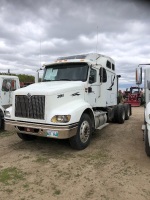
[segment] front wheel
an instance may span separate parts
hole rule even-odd
[[[145,151],[148,157],[149,155],[150,157],[150,147],[148,135],[147,125],[145,125],[145,139],[144,137],[145,143]]]
[[[90,115],[84,114],[83,114],[80,120],[78,128],[76,135],[72,137],[69,139],[71,147],[78,150],[82,150],[86,148],[89,145],[91,137],[92,131],[92,125],[91,120],[89,116]]]
[[[22,140],[29,141],[36,139],[36,136],[32,135],[25,134],[21,133],[17,133],[17,134]]]

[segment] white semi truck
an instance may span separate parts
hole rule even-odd
[[[144,109],[144,124],[142,125],[142,129],[144,133],[145,150],[145,151],[148,157],[149,155],[150,157],[150,68],[144,68],[144,100],[145,104]],[[142,84],[142,67],[139,66],[142,65],[150,65],[150,64],[140,64],[136,70],[136,82],[138,85]]]
[[[129,104],[117,104],[118,78],[120,76],[115,74],[115,64],[114,60],[107,56],[94,53],[89,54],[79,55],[58,58],[55,62],[44,65],[44,73],[42,82],[33,84],[24,88],[18,90],[14,92],[14,95],[12,107],[8,108],[5,113],[5,130],[11,131],[15,130],[20,138],[24,140],[33,140],[38,136],[50,138],[63,139],[69,138],[70,143],[73,148],[81,150],[87,147],[90,143],[92,132],[96,129],[101,129],[107,125],[111,121],[120,123],[124,123],[124,120],[129,118],[131,114],[131,108]]]
[[[4,115],[5,109],[11,106],[12,104],[12,99],[13,93],[15,90],[20,88],[19,78],[17,76],[5,75],[0,75],[0,128],[4,127],[3,126],[4,119]]]

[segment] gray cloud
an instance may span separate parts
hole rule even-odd
[[[92,0],[94,1],[86,0],[61,0],[38,0],[34,1],[30,0],[23,1],[17,0],[1,0],[0,9],[0,71],[7,71],[8,67],[13,73],[26,73],[33,74],[40,66],[40,62],[51,62],[60,56],[83,53],[95,52],[97,45],[98,52],[109,56],[115,59],[117,74],[121,74],[120,84],[124,85],[126,82],[134,84],[135,71],[135,67],[140,63],[150,62],[150,47],[149,43],[150,39],[149,32],[150,32],[149,1],[131,0],[121,1],[123,0]],[[97,42],[97,35],[98,37],[98,45]]]

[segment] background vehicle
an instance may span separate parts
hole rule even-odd
[[[12,99],[13,93],[15,90],[20,88],[19,79],[17,76],[1,75],[0,76],[0,128],[4,127],[3,126],[4,118],[4,113],[5,109],[12,105]]]
[[[144,68],[144,90],[145,96],[144,94],[145,99],[143,100],[145,100],[144,113],[144,124],[142,125],[142,129],[144,133],[145,149],[145,153],[146,151],[147,156],[150,156],[150,68],[146,68],[145,70]],[[142,68],[140,67],[139,66],[136,70],[136,80],[137,84],[142,84]],[[150,65],[150,64],[141,64],[138,66],[143,65]]]
[[[83,55],[78,55],[58,58],[54,63],[44,65],[44,73],[42,82],[30,85],[15,92],[12,107],[7,109],[5,117],[5,130],[11,130],[15,129],[19,137],[24,140],[31,140],[38,136],[60,139],[64,139],[68,138],[72,147],[76,149],[84,149],[89,145],[92,133],[95,129],[101,129],[107,125],[109,121],[123,123],[125,119],[129,119],[131,113],[129,104],[117,104],[118,81],[119,75],[116,75],[115,70],[115,61],[109,57],[99,54],[85,54]]]
[[[25,87],[29,85],[35,83],[33,82],[20,82],[20,88]]]
[[[141,105],[143,102],[143,95],[142,91],[140,87],[134,86],[136,87],[130,87],[130,88],[129,92],[127,89],[125,92],[124,99],[125,97],[125,103],[128,103],[132,105],[130,106],[137,107],[141,106]]]

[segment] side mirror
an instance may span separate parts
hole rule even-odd
[[[41,68],[37,70],[35,76],[35,83],[36,83],[40,82],[39,73],[40,70],[44,70]]]
[[[94,76],[90,76],[89,78],[89,82],[90,84],[94,83]]]
[[[142,84],[142,67],[138,67],[137,69],[136,67],[136,84],[138,85]]]
[[[37,71],[35,75],[35,83],[38,83],[39,81],[39,71]]]
[[[9,91],[11,88],[11,83],[8,81],[7,80],[6,87]]]

